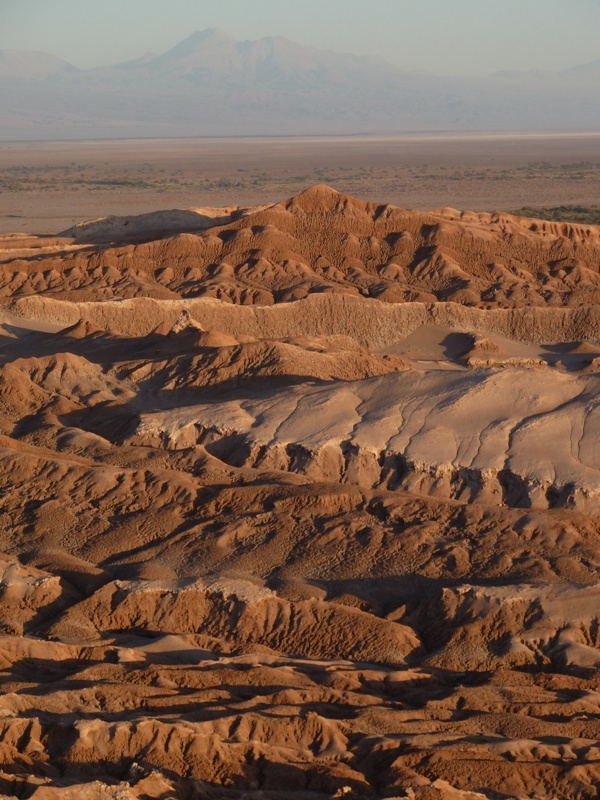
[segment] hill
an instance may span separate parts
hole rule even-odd
[[[19,240],[11,240],[0,257],[4,261],[0,290],[7,299],[32,294],[77,302],[92,299],[124,299],[143,295],[159,299],[217,298],[241,305],[267,305],[299,299],[315,294],[344,294],[389,302],[453,302],[463,306],[486,309],[588,307],[600,301],[600,228],[593,225],[538,220],[507,214],[462,212],[449,208],[431,212],[412,211],[385,204],[369,203],[338,192],[325,185],[317,185],[286,201],[250,209],[207,209],[150,213],[137,217],[96,219],[63,232],[59,240],[40,238],[29,241],[27,250],[19,250]]]

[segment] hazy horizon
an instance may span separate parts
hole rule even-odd
[[[441,0],[379,0],[376,14],[366,14],[358,0],[331,0],[326,4],[310,0],[298,7],[270,0],[255,0],[251,5],[240,0],[220,0],[219,4],[205,0],[175,0],[167,6],[155,0],[107,0],[94,8],[69,0],[58,0],[50,6],[43,0],[4,0],[0,5],[0,49],[41,50],[64,59],[83,70],[167,51],[195,31],[218,27],[237,40],[255,40],[268,36],[281,36],[302,44],[336,52],[378,57],[405,71],[424,71],[443,76],[484,76],[507,70],[563,70],[600,59],[597,33],[600,23],[600,3],[595,0],[577,0],[568,5],[561,0],[506,0],[502,7],[484,6],[475,0],[458,0],[451,5]]]
[[[600,131],[598,44],[590,34],[594,14],[600,15],[598,0],[587,15],[581,15],[592,0],[580,0],[569,17],[557,13],[560,0],[544,0],[544,13],[539,14],[542,0],[529,0],[518,14],[516,0],[507,0],[501,11],[466,0],[444,6],[437,0],[418,5],[415,0],[380,0],[376,13],[366,16],[355,0],[331,0],[321,8],[312,0],[299,9],[275,6],[274,0],[222,0],[218,6],[205,0],[174,0],[167,13],[155,0],[129,0],[117,6],[114,0],[84,10],[69,0],[58,0],[50,13],[40,0],[0,0],[0,76],[1,140],[292,135],[391,134],[430,131]]]

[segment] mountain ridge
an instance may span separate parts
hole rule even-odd
[[[237,41],[219,28],[194,32],[176,45],[158,56],[125,62],[129,72],[137,69],[157,75],[187,80],[196,79],[207,81],[222,78],[236,78],[246,84],[255,82],[261,85],[273,84],[285,80],[288,86],[316,80],[333,80],[344,83],[355,81],[366,84],[386,79],[387,74],[400,74],[400,70],[380,60],[305,46],[281,36],[269,36],[254,40]],[[92,74],[105,69],[119,69],[119,65],[88,71]]]
[[[64,59],[44,51],[24,51],[10,48],[0,49],[0,78],[41,79],[51,77],[63,71],[79,72],[78,68]]]
[[[49,51],[0,48],[0,59],[5,53],[23,56],[44,56],[81,73],[92,73],[99,70],[146,62],[153,59],[163,60],[197,51],[198,45],[205,44],[237,45],[246,49],[250,46],[266,43],[282,43],[307,52],[318,53],[344,58],[348,57],[357,62],[374,65],[404,75],[416,75],[446,79],[458,79],[460,75],[448,75],[442,76],[423,68],[402,68],[376,55],[359,55],[345,51],[340,51],[301,44],[287,37],[279,35],[270,35],[254,39],[237,40],[221,28],[209,28],[194,31],[162,53],[146,52],[141,56],[113,63],[87,68],[78,67],[64,58]],[[514,70],[506,69],[476,77],[480,79],[490,79],[502,76],[520,76],[561,75],[566,76],[579,74],[600,69],[600,58],[559,70],[539,69]],[[466,76],[467,81],[475,76]]]
[[[283,37],[273,36],[239,42],[218,28],[194,32],[163,54],[150,54],[114,65],[83,70],[49,54],[12,51],[0,51],[0,103],[3,109],[0,140],[41,138],[71,138],[177,136],[398,134],[409,131],[534,130],[600,130],[600,108],[595,87],[599,61],[555,73],[500,73],[484,78],[456,78],[404,71],[379,59],[304,46]]]

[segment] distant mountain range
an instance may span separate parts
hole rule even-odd
[[[0,140],[26,140],[171,136],[233,136],[256,135],[395,133],[412,131],[529,130],[569,130],[600,129],[600,61],[559,72],[504,72],[481,78],[446,78],[418,72],[404,72],[380,60],[305,47],[279,36],[239,43],[220,30],[198,31],[164,54],[151,54],[124,63],[84,71],[48,53],[0,50]]]

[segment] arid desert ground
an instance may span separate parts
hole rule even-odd
[[[438,800],[593,800],[600,784],[600,225],[511,214],[520,208],[597,205],[598,137],[495,138],[493,144],[463,141],[232,142],[103,144],[63,144],[0,146],[1,195],[0,271],[0,795],[38,800],[89,800],[405,798]]]
[[[515,211],[524,207],[599,206],[597,186],[600,180],[600,133],[517,134],[429,134],[398,137],[338,137],[148,140],[77,142],[0,143],[0,232],[56,233],[80,221],[109,214],[126,215],[172,208],[204,206],[256,205],[292,196],[316,183],[324,182],[340,191],[372,201],[425,210],[449,206],[479,211]]]

